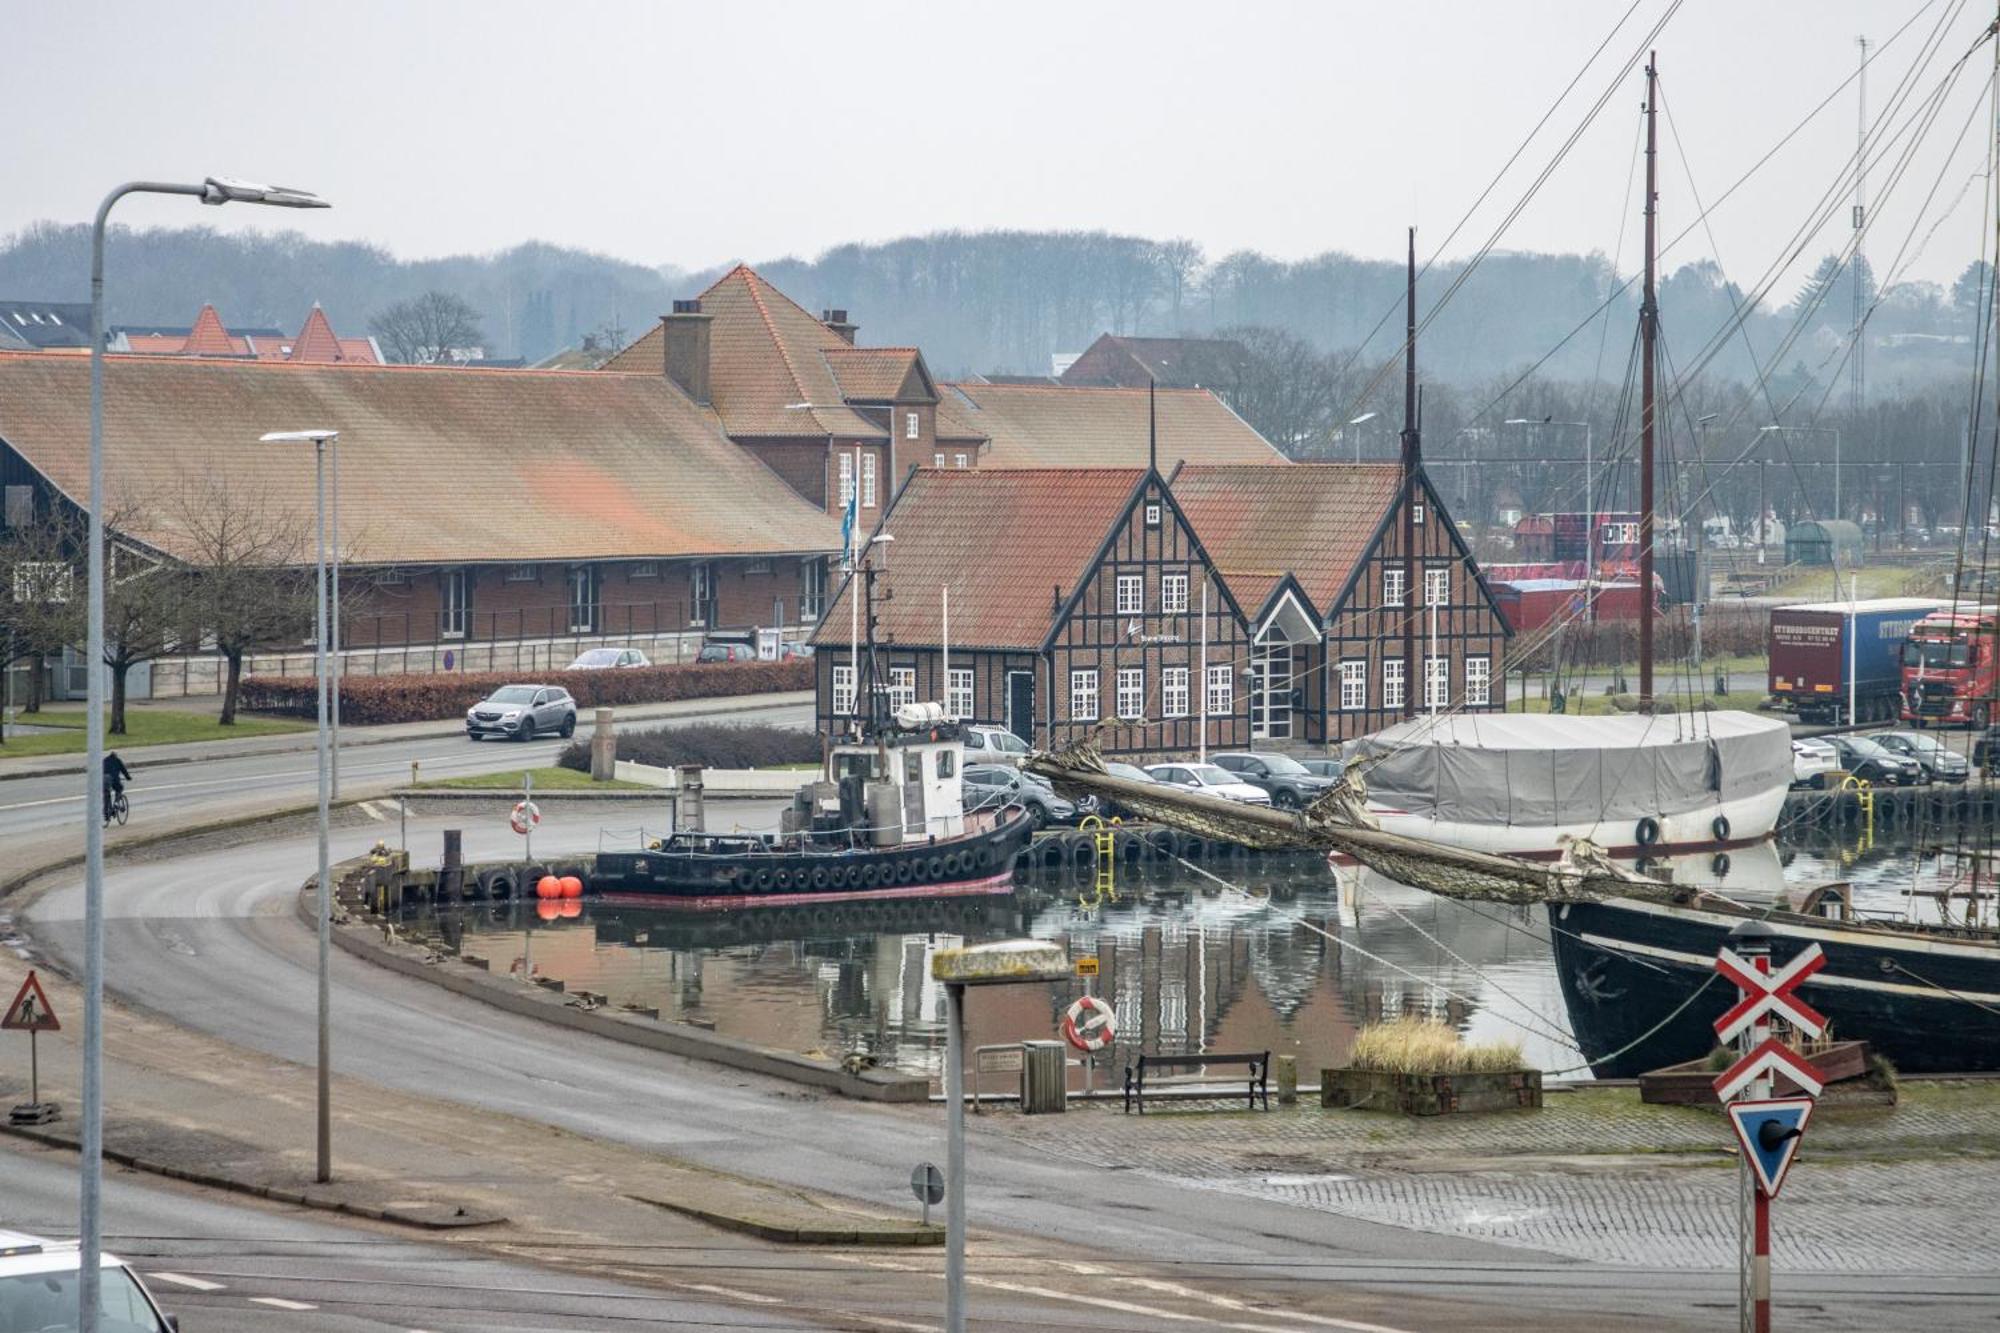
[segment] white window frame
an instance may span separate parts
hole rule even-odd
[[[850,665],[835,665],[832,669],[831,683],[832,711],[835,716],[852,716],[855,711],[855,668]]]
[[[1469,706],[1490,706],[1492,676],[1490,655],[1467,655],[1464,661],[1465,704]]]
[[[395,587],[406,586],[411,582],[408,570],[399,568],[391,568],[378,571],[372,579],[376,587]]]
[[[1162,506],[1156,502],[1146,503],[1144,515],[1145,526],[1149,528],[1159,527],[1162,520]]]
[[[655,579],[659,577],[659,561],[633,561],[628,568],[627,575],[628,581]]]
[[[800,607],[801,620],[816,622],[824,610],[827,593],[827,561],[823,558],[808,557],[800,564],[801,578]]]
[[[1075,668],[1070,671],[1070,718],[1075,721],[1094,721],[1099,719],[1099,671],[1095,668]]]
[[[909,440],[916,440],[921,438],[921,425],[919,412],[908,410],[905,414],[905,438]]]
[[[1184,718],[1190,714],[1190,668],[1186,666],[1165,666],[1162,670],[1162,715],[1168,718]]]
[[[947,715],[955,720],[973,716],[975,711],[974,690],[974,669],[954,667],[949,669],[946,693]]]
[[[1342,659],[1339,664],[1339,708],[1343,712],[1364,711],[1367,706],[1368,680],[1368,661],[1364,658]]]
[[[1186,573],[1165,573],[1161,579],[1161,604],[1160,609],[1163,614],[1185,614],[1189,608],[1189,592],[1190,576]]]
[[[1116,575],[1115,592],[1115,612],[1120,615],[1135,615],[1144,614],[1144,574],[1120,574]]]
[[[1146,698],[1145,667],[1118,667],[1116,674],[1116,697],[1117,717],[1124,719],[1144,719]]]
[[[1389,710],[1400,709],[1405,706],[1405,661],[1400,657],[1389,657],[1382,660],[1382,707]]]
[[[707,611],[714,601],[713,569],[711,562],[701,561],[690,565],[690,626],[706,628],[708,622]]]
[[[1412,526],[1421,526],[1426,522],[1425,505],[1420,502],[1412,504]]]
[[[768,575],[773,572],[774,566],[772,558],[767,557],[749,559],[744,562],[741,572],[746,575]]]
[[[1424,570],[1424,605],[1429,606],[1449,606],[1451,594],[1451,567],[1447,565],[1426,566]]]
[[[539,582],[540,574],[539,566],[531,563],[518,563],[507,566],[503,581],[510,583]]]
[[[572,565],[567,572],[565,582],[568,606],[568,624],[570,634],[595,634],[600,604],[601,591],[596,573],[591,565]]]
[[[1446,708],[1450,706],[1451,662],[1449,655],[1440,654],[1434,656],[1428,655],[1423,658],[1424,682],[1424,708]]]
[[[467,637],[470,616],[471,582],[467,571],[463,567],[440,570],[440,638],[462,639]],[[458,590],[456,598],[451,594],[454,587]]]
[[[855,493],[855,478],[854,455],[845,451],[838,453],[838,501],[840,508],[844,510],[853,500]]]
[[[964,452],[958,452],[954,454],[955,461],[954,466],[958,469],[965,469],[968,465],[968,455]]]
[[[941,470],[946,467],[945,456],[944,452],[935,452],[933,463],[934,467]]]
[[[877,508],[877,459],[872,453],[862,455],[861,486],[861,508]]]
[[[892,667],[888,669],[889,682],[886,696],[889,709],[893,712],[897,708],[906,705],[914,705],[916,701],[916,672],[914,667]]]
[[[1404,586],[1404,570],[1399,566],[1384,566],[1382,584],[1382,606],[1400,606],[1406,604],[1406,590]]]
[[[1206,696],[1208,713],[1212,716],[1231,713],[1234,707],[1234,669],[1228,664],[1212,665],[1207,668]]]

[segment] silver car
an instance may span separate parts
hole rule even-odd
[[[585,651],[569,665],[568,670],[582,670],[649,667],[651,663],[643,652],[632,648],[601,647]]]
[[[1192,790],[1203,795],[1224,799],[1247,805],[1271,805],[1271,798],[1269,794],[1219,766],[1202,763],[1172,763],[1147,766],[1147,772],[1160,782]]]
[[[468,710],[466,717],[467,734],[474,741],[497,735],[525,742],[539,735],[554,734],[567,738],[575,731],[577,704],[568,691],[560,687],[539,685],[509,685],[501,688]]]

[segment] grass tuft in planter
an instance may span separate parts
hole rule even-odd
[[[1451,1026],[1437,1021],[1403,1018],[1364,1028],[1358,1035],[1345,1067],[1322,1069],[1322,1106],[1386,1110],[1415,1116],[1538,1107],[1542,1104],[1541,1073],[1525,1068],[1519,1042],[1466,1043]]]

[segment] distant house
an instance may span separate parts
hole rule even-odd
[[[226,326],[213,305],[204,304],[191,327],[116,325],[107,330],[107,351],[146,356],[168,356],[320,364],[381,365],[385,362],[373,337],[344,337],[336,334],[323,309],[315,303],[296,336],[275,328],[231,328]]]
[[[1207,389],[1160,389],[1150,396],[1146,388],[1085,388],[1017,383],[949,382],[943,386],[938,411],[939,450],[953,460],[965,450],[983,467],[1129,467],[1146,465],[1156,438],[1161,469],[1170,470],[1175,463],[1287,465],[1286,457]]]
[[[1074,387],[1145,387],[1149,382],[1172,388],[1204,388],[1226,392],[1238,382],[1250,358],[1247,350],[1235,340],[1122,336],[1105,333],[1058,374],[1062,384]]]
[[[90,345],[90,304],[8,300],[0,300],[0,350],[87,350]]]

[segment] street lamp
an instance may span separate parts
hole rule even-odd
[[[1375,418],[1379,414],[1371,410],[1350,420],[1346,424],[1348,428],[1358,427]],[[1361,434],[1358,430],[1355,434],[1354,446],[1355,450],[1355,461],[1358,465],[1361,461]]]
[[[326,473],[327,445],[337,442],[339,431],[323,429],[265,433],[259,440],[265,444],[312,444],[314,448],[316,504],[316,585],[315,634],[317,694],[318,832],[317,922],[318,927],[317,1070],[317,1135],[316,1180],[324,1184],[331,1179],[330,1150],[330,978],[329,974],[331,897],[329,838],[331,773],[329,739],[329,711],[330,679]]]
[[[306,191],[210,176],[199,184],[128,182],[111,191],[99,205],[93,221],[90,282],[91,300],[87,631],[85,883],[83,1113],[79,1223],[79,1326],[83,1333],[96,1333],[99,1321],[103,1099],[102,1078],[103,915],[104,599],[105,577],[103,503],[104,244],[108,217],[115,203],[129,194],[187,195],[210,205],[239,202],[298,208],[323,208],[331,205]]]
[[[946,1333],[965,1333],[965,1131],[963,1050],[964,1042],[964,989],[971,985],[1042,983],[1064,980],[1068,975],[1067,955],[1061,946],[1034,940],[1013,940],[942,951],[932,957],[932,978],[945,984],[947,1015],[945,1088],[948,1122],[946,1181]]]

